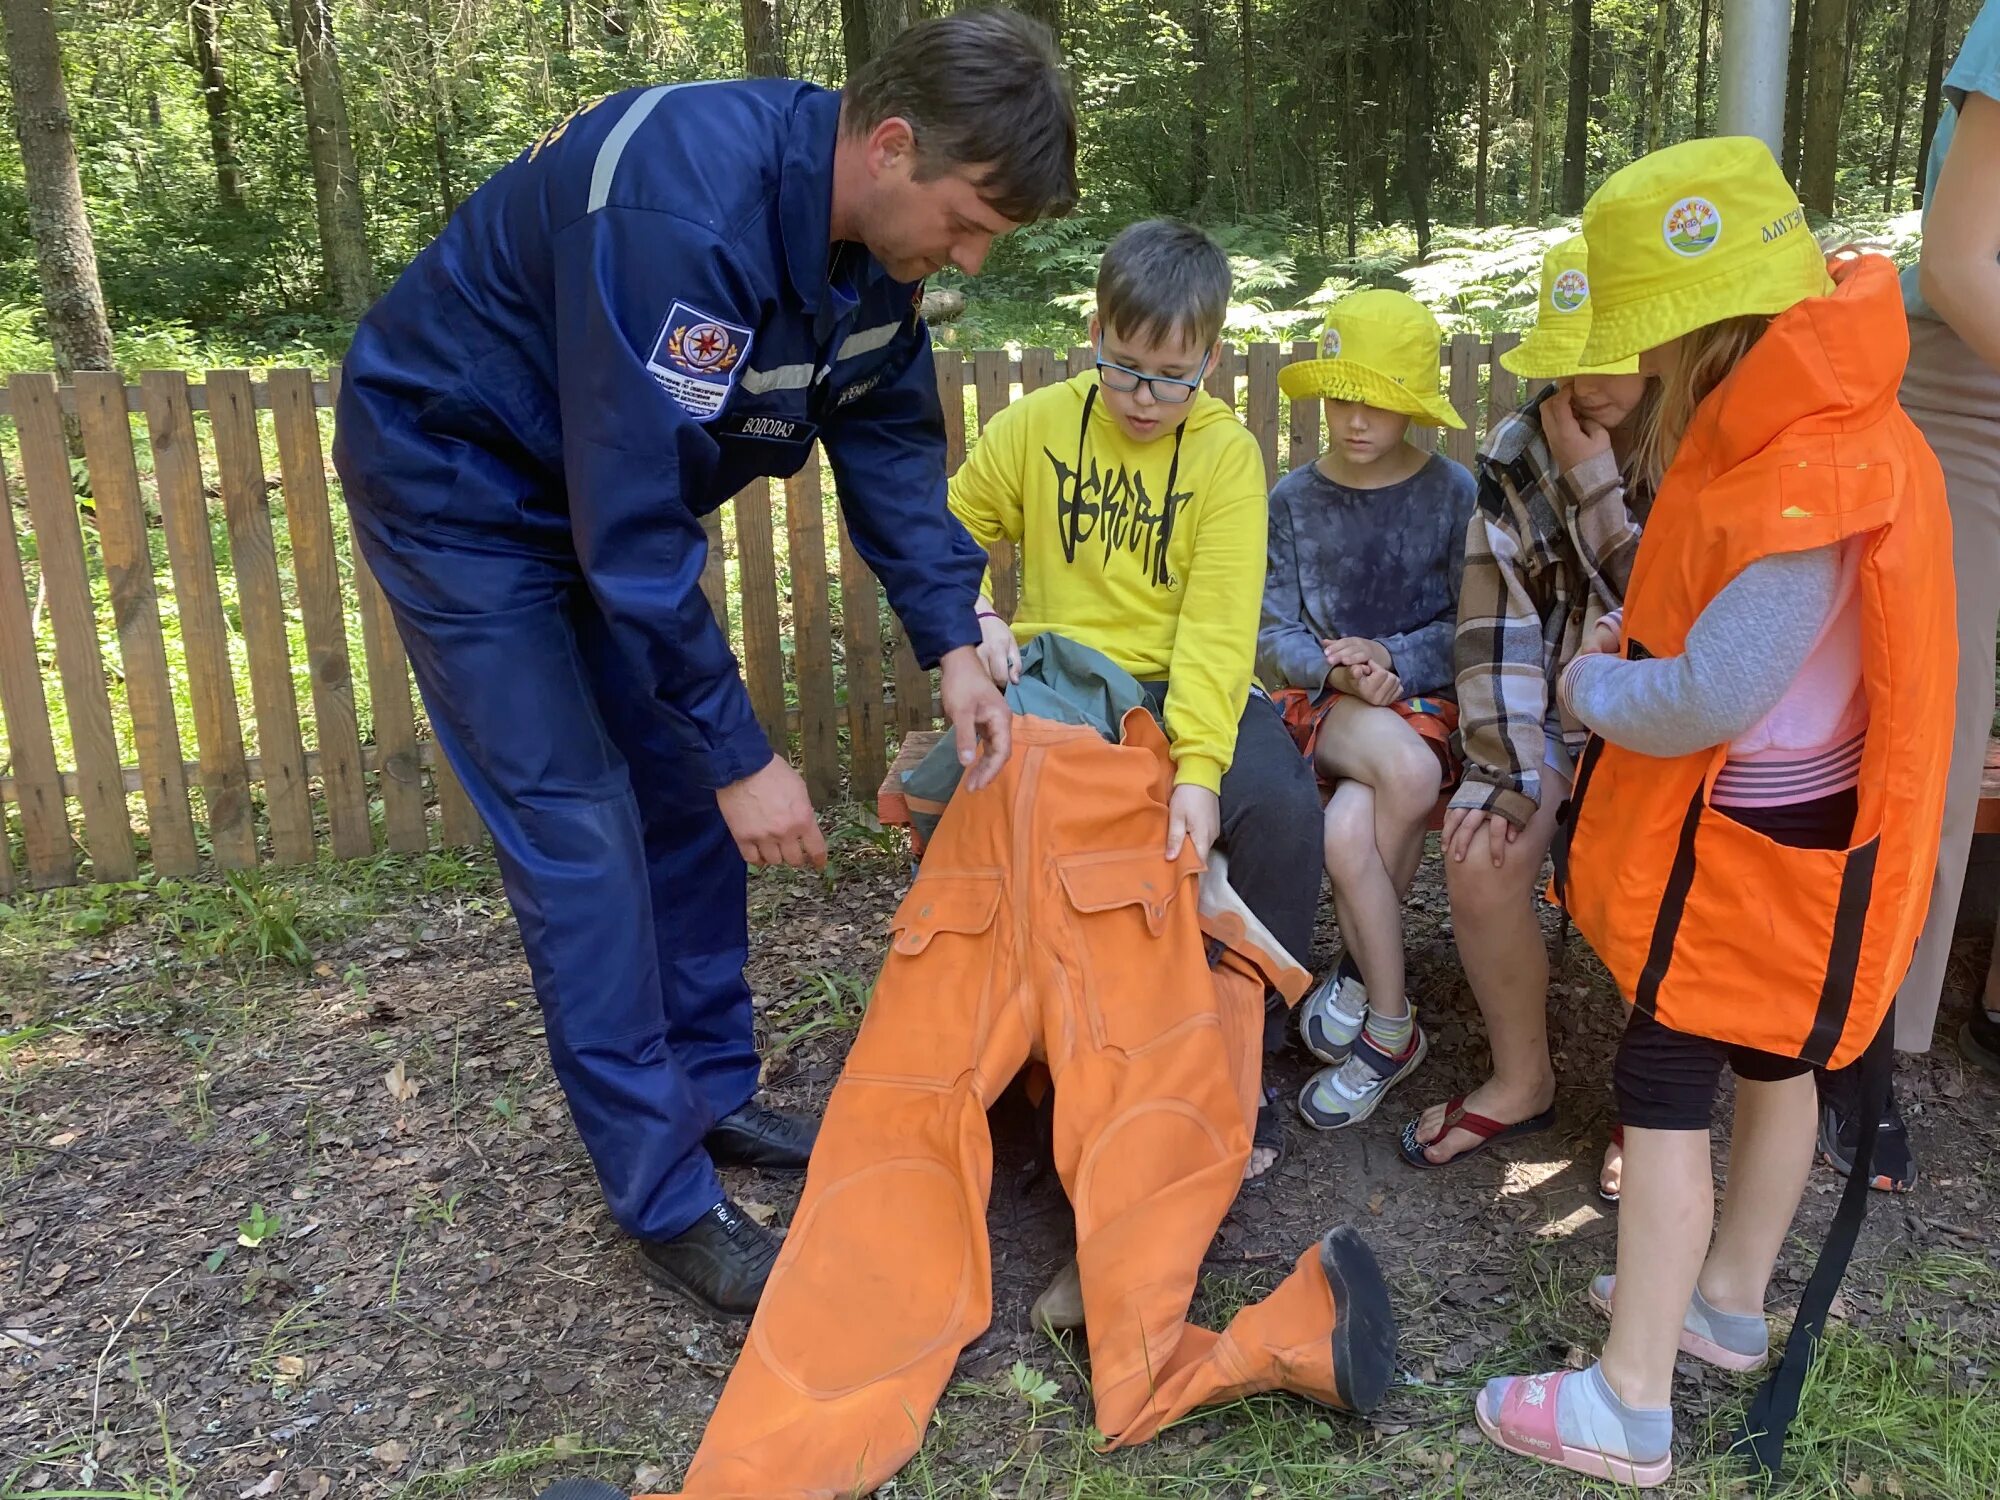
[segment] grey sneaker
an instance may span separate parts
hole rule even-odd
[[[1333,971],[1313,989],[1299,1007],[1299,1029],[1302,1040],[1310,1053],[1324,1063],[1336,1066],[1345,1062],[1364,1026],[1369,1009],[1366,988],[1350,957],[1344,953]]]
[[[1413,1071],[1427,1057],[1428,1039],[1420,1025],[1413,1026],[1411,1041],[1400,1056],[1390,1056],[1372,1043],[1364,1031],[1356,1040],[1346,1063],[1318,1071],[1301,1092],[1298,1103],[1301,1115],[1315,1130],[1335,1130],[1362,1123],[1374,1113],[1389,1089]]]

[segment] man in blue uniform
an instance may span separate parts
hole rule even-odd
[[[802,781],[759,731],[728,643],[699,589],[706,544],[701,520],[755,476],[796,473],[817,438],[830,454],[853,539],[884,584],[921,663],[941,666],[941,697],[976,786],[1007,756],[1007,709],[975,657],[983,553],[946,510],[943,425],[919,302],[922,279],[948,263],[974,273],[997,235],[1074,203],[1074,106],[1045,29],[1002,11],[958,14],[913,27],[838,94],[788,80],[683,84],[620,93],[581,108],[483,186],[363,320],[344,369],[334,453],[362,550],[391,602],[440,745],[491,830],[544,1013],[553,1064],[614,1216],[654,1278],[725,1315],[754,1310],[777,1242],[724,1196],[716,1163],[798,1171],[811,1148],[811,1124],[759,1106],[746,957],[745,863],[824,864],[825,847]]]

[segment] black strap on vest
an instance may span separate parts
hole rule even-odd
[[[1744,1452],[1755,1469],[1770,1479],[1783,1478],[1785,1437],[1798,1409],[1804,1384],[1820,1342],[1826,1318],[1850,1260],[1869,1205],[1877,1131],[1886,1106],[1893,1069],[1894,1003],[1860,1061],[1860,1134],[1847,1182],[1805,1292],[1782,1361],[1760,1386],[1730,1444],[1732,1451]]]

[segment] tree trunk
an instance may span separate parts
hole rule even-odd
[[[839,0],[846,77],[853,78],[875,54],[874,36],[869,11],[869,0]],[[745,0],[746,32],[746,53],[748,49],[748,12],[759,0]],[[783,72],[781,68],[766,77]]]
[[[566,55],[573,53],[576,43],[575,8],[575,0],[562,0],[561,9],[559,46],[562,52]]]
[[[1933,0],[1931,35],[1921,119],[1919,151],[1911,204],[1918,209],[1923,206],[1930,155],[1942,106],[1942,88],[1951,28],[1951,0]]]
[[[1018,0],[1015,8],[1031,18],[1039,21],[1047,27],[1053,37],[1060,42],[1063,33],[1064,15],[1062,0]],[[900,24],[884,32],[877,30],[878,39],[885,43],[903,28]]]
[[[1430,68],[1432,0],[1405,0],[1410,22],[1407,54],[1411,71],[1410,84],[1405,97],[1404,124],[1404,182],[1414,224],[1419,264],[1427,261],[1431,238],[1429,202],[1433,129]]]
[[[1847,101],[1854,97],[1854,72],[1862,59],[1862,35],[1868,28],[1877,0],[1848,0],[1848,38],[1840,53],[1840,98]],[[1882,124],[1882,112],[1876,109],[1876,129]]]
[[[1806,81],[1811,19],[1815,0],[1794,0],[1792,37],[1788,62],[1784,144],[1782,166],[1788,180],[1798,184],[1801,164],[1801,134],[1804,122]]]
[[[1370,190],[1374,222],[1380,226],[1391,221],[1391,121],[1399,84],[1394,11],[1383,8],[1377,10],[1371,54],[1373,85],[1366,159],[1367,183]]]
[[[1547,149],[1546,70],[1547,39],[1546,34],[1547,0],[1533,0],[1528,42],[1530,75],[1529,82],[1532,130],[1527,221],[1536,225],[1542,221],[1545,201],[1544,192]]]
[[[1608,37],[1594,38],[1591,56],[1590,79],[1589,120],[1596,129],[1592,139],[1596,147],[1595,162],[1602,167],[1606,156],[1602,145],[1609,137],[1609,103],[1619,59],[1614,38]]]
[[[206,112],[219,201],[224,208],[238,210],[245,204],[241,176],[234,148],[229,86],[222,61],[219,40],[219,12],[222,0],[190,0],[189,17],[195,63],[200,79]]]
[[[1562,211],[1571,214],[1581,213],[1587,194],[1587,166],[1592,89],[1593,0],[1571,0],[1570,11],[1571,26],[1568,100],[1562,194]]]
[[[1849,0],[1847,7],[1847,18],[1841,54],[1841,74],[1840,95],[1843,101],[1851,96],[1854,71],[1861,53],[1862,34],[1867,22],[1872,0]]]
[[[1914,63],[1915,41],[1919,24],[1919,7],[1912,3],[1906,15],[1893,95],[1893,124],[1883,172],[1882,213],[1893,212],[1894,195],[1899,178],[1903,148],[1911,69]]]
[[[1666,87],[1668,35],[1674,0],[1657,0],[1648,62],[1646,152],[1658,150],[1663,139],[1666,110]]]
[[[1253,51],[1253,0],[1239,0],[1239,22],[1241,61],[1241,85],[1243,120],[1243,181],[1242,203],[1246,212],[1254,214],[1257,208],[1256,175],[1257,163],[1255,121],[1256,72]]]
[[[1696,52],[1696,76],[1693,131],[1696,138],[1707,135],[1706,114],[1712,28],[1712,0],[1700,0]]]
[[[429,93],[432,142],[437,169],[440,212],[438,231],[442,231],[455,212],[458,203],[452,161],[456,111],[449,80],[446,76],[431,0],[424,0],[422,12],[423,46]]]
[[[776,0],[741,0],[741,7],[746,77],[768,77],[783,76],[786,67],[781,28],[781,15]],[[858,0],[843,0],[843,29],[845,33],[847,8]],[[850,57],[849,74],[854,70]]]
[[[1309,186],[1312,197],[1316,253],[1323,258],[1326,254],[1327,227],[1324,180],[1324,136],[1327,123],[1320,87],[1319,75],[1315,73],[1311,81],[1308,106],[1308,165]]]
[[[1486,228],[1489,221],[1489,176],[1490,172],[1492,67],[1488,37],[1481,27],[1476,45],[1476,65],[1479,77],[1476,128],[1474,203],[1475,227]]]
[[[56,366],[64,379],[79,369],[113,369],[112,347],[89,220],[83,196],[51,0],[0,0],[0,16],[4,21],[16,133],[22,148],[28,218]]]
[[[375,288],[359,174],[354,153],[332,22],[331,0],[290,0],[291,21],[300,61],[299,74],[309,153],[313,167],[318,229],[328,288],[335,308],[345,317],[358,318],[374,298]]]
[[[1211,172],[1208,145],[1208,99],[1210,28],[1207,0],[1196,0],[1189,37],[1190,55],[1191,101],[1189,128],[1188,188],[1187,199],[1190,215],[1198,209],[1205,197]]]
[[[1801,148],[1801,201],[1810,211],[1829,218],[1834,212],[1840,137],[1842,67],[1841,53],[1845,38],[1850,0],[1814,0],[1810,39],[1812,51],[1807,74],[1807,96]]]
[[[1344,135],[1342,173],[1347,258],[1351,261],[1358,255],[1358,210],[1360,158],[1358,120],[1358,62],[1353,12],[1350,7],[1346,19],[1345,72],[1343,96],[1343,127]]]

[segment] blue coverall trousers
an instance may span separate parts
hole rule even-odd
[[[747,953],[746,868],[710,792],[690,772],[693,734],[623,662],[574,558],[540,546],[515,547],[440,524],[406,526],[354,502],[355,535],[396,617],[438,743],[491,832],[544,1017],[552,1064],[617,1224],[639,1239],[677,1236],[723,1196],[702,1140],[715,1122],[751,1100],[759,1078],[744,965]]]

